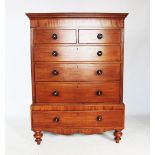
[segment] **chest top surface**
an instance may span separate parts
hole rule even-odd
[[[77,13],[71,12],[73,13],[26,13],[26,14],[30,19],[45,18],[52,18],[56,17],[63,18],[72,18],[76,17],[74,18],[78,17],[77,18],[81,17],[85,18],[89,17],[100,18],[124,18],[129,14],[127,13],[92,13],[94,12],[88,13]]]

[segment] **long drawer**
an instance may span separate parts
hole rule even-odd
[[[120,64],[67,64],[41,63],[35,63],[35,81],[103,81],[120,80]]]
[[[77,102],[118,102],[120,98],[119,89],[120,87],[119,82],[115,82],[95,83],[54,83],[40,82],[35,84],[37,85],[35,86],[36,90],[36,102],[58,103]]]
[[[107,45],[101,46],[80,46],[70,47],[62,46],[64,47],[59,46],[45,45],[36,45],[34,48],[34,61],[52,61],[52,62],[56,61],[60,62],[61,61],[102,61],[106,62],[111,61],[120,61],[120,51],[121,49],[119,45],[115,45],[105,46]]]
[[[57,128],[61,127],[66,128],[76,128],[99,127],[103,127],[124,128],[124,110],[104,110],[100,111],[32,111],[32,117],[33,125],[33,129],[39,129],[43,130],[43,129],[47,130],[53,128]]]

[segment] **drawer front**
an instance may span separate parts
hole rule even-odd
[[[110,29],[103,29],[101,30],[79,30],[79,43],[88,43],[92,44],[94,43],[98,44],[103,43],[120,43],[121,39],[121,35],[120,30]]]
[[[76,43],[76,30],[63,30],[47,29],[35,29],[34,32],[34,43]]]
[[[35,81],[101,81],[120,80],[120,64],[63,64],[45,63],[36,63],[35,66]]]
[[[122,110],[106,110],[102,111],[59,111],[32,111],[33,128],[40,129],[38,128],[45,129],[56,128],[63,127],[76,128],[80,128],[85,127],[83,128],[90,127],[114,127],[112,128],[118,127],[122,127],[123,129],[124,119],[124,111]]]
[[[119,101],[119,82],[115,82],[97,83],[49,83],[43,82],[45,83],[37,83],[36,86],[36,102],[49,102],[53,103],[60,102],[58,103],[73,102],[98,102],[117,101],[115,102]]]
[[[34,61],[73,61],[120,61],[120,46],[114,45],[116,46],[112,46],[86,46],[68,47],[62,47],[42,46],[38,46],[34,47]]]

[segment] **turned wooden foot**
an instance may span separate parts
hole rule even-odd
[[[43,134],[42,135],[41,131],[33,131],[35,132],[34,136],[35,140],[36,141],[39,146],[40,144],[41,143]]]
[[[114,138],[117,144],[118,142],[119,144],[120,139],[121,141],[122,132],[121,131],[123,130],[115,130],[114,134],[115,138]]]

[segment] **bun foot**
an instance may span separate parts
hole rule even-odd
[[[41,131],[33,131],[35,132],[34,136],[35,140],[36,141],[39,146],[40,144],[41,143],[43,134],[42,135]]]
[[[121,131],[123,130],[115,130],[114,134],[115,138],[113,139],[117,142],[115,143],[119,143],[120,139],[121,141],[122,132]]]

